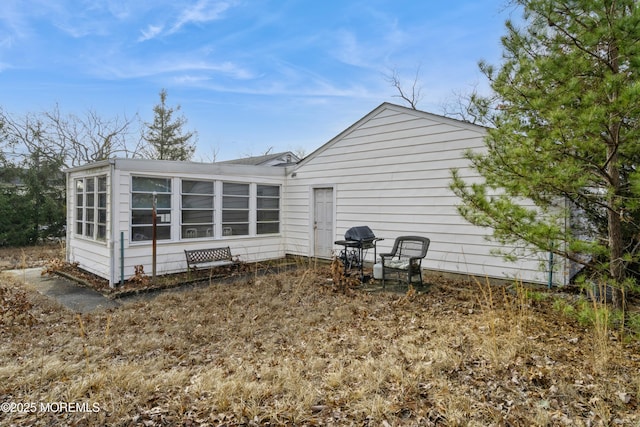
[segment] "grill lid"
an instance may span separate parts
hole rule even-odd
[[[347,230],[344,236],[345,240],[360,241],[370,241],[375,239],[375,236],[371,229],[367,226],[357,226],[351,228]]]

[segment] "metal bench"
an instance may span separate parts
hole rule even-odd
[[[185,253],[187,264],[189,274],[192,269],[196,269],[199,267],[208,267],[210,268],[226,266],[232,266],[240,264],[239,260],[231,255],[230,247],[223,247],[219,248],[202,249],[192,250],[184,250]]]
[[[386,272],[396,273],[400,282],[402,275],[406,275],[407,283],[412,285],[412,276],[419,275],[419,284],[422,285],[421,263],[423,258],[425,258],[430,244],[430,239],[419,236],[398,236],[395,241],[391,253],[380,254],[382,262],[382,284],[384,289]]]

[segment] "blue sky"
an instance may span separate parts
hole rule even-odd
[[[63,113],[81,114],[92,108],[104,118],[139,115],[143,121],[150,122],[162,88],[167,89],[169,106],[179,105],[188,122],[185,129],[198,132],[198,147],[195,160],[207,160],[217,151],[217,161],[274,151],[303,150],[309,154],[383,102],[403,103],[385,77],[395,72],[406,87],[410,87],[418,70],[423,97],[418,108],[441,115],[445,103],[455,99],[455,93],[469,92],[475,86],[486,92],[487,82],[477,68],[480,59],[499,65],[504,22],[516,13],[502,0],[455,0],[447,2],[431,0],[318,0],[2,0],[0,7],[0,107],[14,115],[51,110],[57,104]]]

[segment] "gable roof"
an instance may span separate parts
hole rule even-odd
[[[227,164],[238,164],[258,166],[267,164],[273,161],[277,161],[272,166],[283,166],[290,165],[299,161],[300,160],[296,155],[289,151],[285,152],[276,153],[259,156],[253,156],[249,157],[218,162],[216,163]]]
[[[365,123],[385,110],[390,110],[436,121],[446,124],[464,129],[468,129],[476,131],[485,131],[486,127],[474,124],[460,120],[447,117],[387,102],[384,102],[352,125],[297,163],[297,167],[302,166],[319,155],[324,151],[338,142],[357,129]]]

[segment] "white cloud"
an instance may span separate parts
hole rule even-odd
[[[163,35],[170,35],[179,31],[185,26],[193,23],[198,24],[205,23],[221,19],[221,15],[235,5],[233,1],[199,0],[196,3],[172,14],[172,16],[178,16],[173,25],[148,25],[146,29],[140,30],[142,35],[138,38],[139,42],[147,41]]]
[[[0,46],[3,48],[11,48],[19,40],[26,38],[31,32],[29,25],[20,9],[19,4],[14,1],[4,1],[0,3]]]
[[[137,78],[144,78],[154,76],[164,76],[177,75],[173,80],[179,80],[185,82],[192,82],[208,80],[219,74],[238,80],[245,80],[254,78],[254,73],[231,62],[214,63],[198,60],[174,58],[150,63],[130,63],[128,66],[118,61],[111,67],[106,66],[103,58],[97,68],[99,75],[108,78],[126,79]]]
[[[146,30],[141,30],[141,35],[138,39],[139,43],[140,42],[146,41],[152,39],[161,33],[164,27],[161,25],[153,25],[149,24]]]
[[[179,31],[184,26],[191,23],[203,23],[218,20],[224,12],[233,6],[232,2],[226,1],[199,0],[196,4],[182,11],[176,23],[171,27],[170,34]]]

